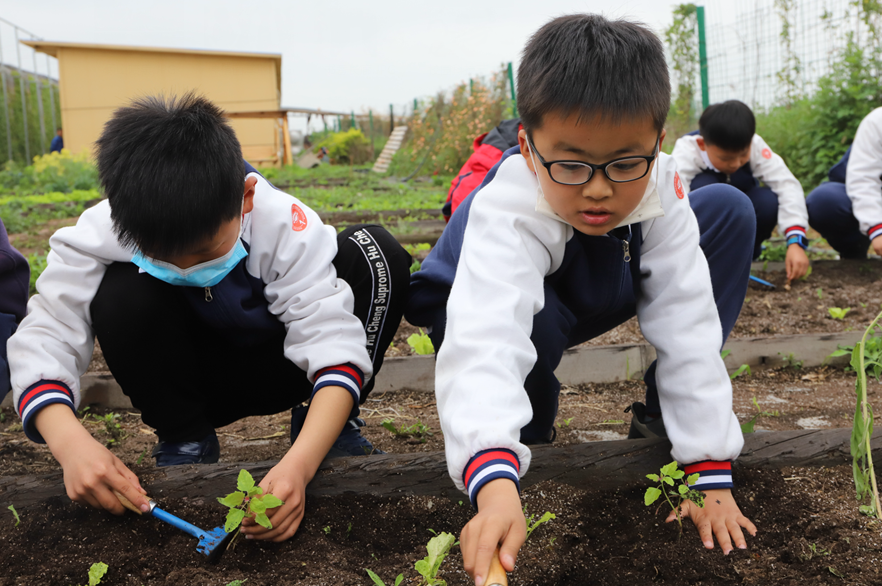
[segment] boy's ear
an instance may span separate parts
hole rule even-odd
[[[704,140],[703,137],[699,136],[696,139],[696,143],[700,149],[700,150],[705,151],[706,149],[706,145]]]
[[[522,155],[524,158],[529,169],[536,175],[536,171],[534,165],[533,157],[530,156],[530,149],[528,144],[526,131],[522,128],[518,131],[518,142]]]
[[[662,150],[663,144],[666,137],[666,130],[662,128],[659,139],[659,144],[658,148],[660,153]]]
[[[253,208],[253,199],[256,190],[257,178],[253,176],[246,178],[244,185],[244,192],[243,213],[247,214],[251,212]]]

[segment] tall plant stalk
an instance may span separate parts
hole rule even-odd
[[[853,471],[858,500],[872,491],[873,505],[869,506],[862,505],[861,510],[867,514],[882,519],[882,514],[877,483],[873,463],[871,442],[873,430],[873,422],[872,409],[867,398],[867,384],[866,367],[872,365],[878,365],[878,361],[865,364],[865,346],[868,337],[882,317],[881,312],[869,326],[852,356],[852,365],[857,371],[856,391],[857,401],[851,443],[851,451],[853,458]],[[866,457],[866,469],[861,465]],[[867,486],[867,476],[869,476],[870,486]],[[855,353],[858,359],[855,365]]]

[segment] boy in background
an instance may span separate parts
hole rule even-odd
[[[785,263],[788,281],[800,278],[807,272],[809,261],[805,252],[807,245],[806,231],[809,224],[804,193],[801,185],[789,170],[781,157],[774,153],[755,131],[756,124],[754,114],[746,104],[736,100],[710,105],[699,118],[699,129],[678,139],[672,152],[681,179],[688,191],[716,183],[729,183],[747,195],[753,205],[756,215],[756,237],[752,257],[757,260],[762,250],[762,242],[768,239],[777,223],[780,233],[786,238],[787,248]],[[766,186],[760,186],[758,181],[763,181]]]
[[[302,202],[276,189],[242,160],[241,147],[222,111],[206,99],[189,94],[178,99],[147,97],[116,111],[97,142],[97,167],[107,199],[85,212],[74,227],[60,229],[50,240],[51,252],[26,317],[8,345],[15,404],[29,439],[46,443],[63,468],[67,494],[73,500],[122,514],[114,489],[146,511],[147,503],[137,477],[114,455],[94,439],[78,420],[79,378],[89,364],[96,335],[110,371],[159,440],[153,452],[158,466],[216,462],[220,456],[216,429],[247,416],[277,413],[309,400],[308,413],[292,422],[292,447],[260,483],[285,503],[269,512],[272,529],[246,523],[242,531],[250,538],[279,541],[292,537],[303,517],[305,488],[329,450],[356,455],[372,450],[359,431],[358,405],[365,398],[400,319],[407,292],[410,257],[384,229],[374,226],[353,226],[338,235]]]
[[[865,259],[870,245],[877,256],[882,256],[882,108],[876,108],[862,120],[857,130],[854,141],[840,161],[829,171],[829,182],[822,184],[811,192],[806,200],[810,223],[844,259]]]
[[[23,255],[10,244],[4,224],[0,219],[0,402],[10,390],[10,380],[7,356],[7,341],[16,330],[17,326],[25,316],[29,290],[29,266]]]
[[[531,455],[528,445],[553,441],[560,385],[553,373],[566,349],[592,338],[637,315],[645,337],[658,349],[658,364],[647,372],[647,416],[659,421],[662,413],[674,458],[701,477],[695,486],[709,495],[704,510],[687,504],[682,511],[694,520],[705,547],[712,549],[715,536],[724,552],[746,547],[741,527],[755,533],[754,525],[742,515],[732,495],[731,461],[739,455],[744,440],[732,407],[732,388],[719,351],[740,310],[748,282],[755,221],[748,199],[735,188],[721,183],[695,191],[688,200],[672,159],[661,152],[671,90],[663,46],[653,33],[639,25],[590,14],[559,17],[542,27],[527,43],[518,74],[519,146],[509,150],[476,190],[460,206],[413,280],[406,318],[414,325],[429,327],[437,353],[436,392],[449,472],[456,486],[467,493],[478,514],[463,529],[461,541],[465,570],[482,586],[495,548],[500,543],[500,562],[510,572],[526,532],[518,481],[528,471]]]

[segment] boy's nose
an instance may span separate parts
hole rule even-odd
[[[598,171],[593,174],[589,181],[582,186],[582,195],[584,198],[599,199],[604,199],[613,195],[613,183],[607,178],[603,172]]]

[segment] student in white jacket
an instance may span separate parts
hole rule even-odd
[[[75,413],[80,402],[79,379],[90,363],[95,335],[100,343],[109,369],[160,441],[153,453],[158,466],[217,462],[220,453],[215,429],[247,416],[277,413],[309,400],[309,408],[295,409],[291,448],[259,484],[285,502],[269,512],[272,530],[247,522],[242,531],[252,538],[280,541],[294,534],[303,516],[305,487],[327,453],[362,454],[372,446],[360,435],[357,413],[401,317],[408,284],[409,255],[379,227],[352,227],[339,236],[303,203],[277,190],[242,160],[241,147],[221,111],[206,99],[189,94],[179,98],[142,98],[116,111],[97,142],[97,165],[107,200],[86,211],[74,227],[61,229],[50,239],[51,251],[25,318],[8,345],[15,405],[29,439],[47,444],[62,467],[69,498],[120,514],[124,510],[112,491],[117,491],[144,510],[148,506],[137,477],[81,425]]]
[[[510,572],[526,535],[518,484],[530,466],[530,444],[552,442],[560,385],[553,373],[565,349],[597,336],[637,314],[644,335],[658,350],[657,367],[646,373],[647,403],[643,424],[662,421],[673,446],[672,455],[691,472],[702,474],[696,486],[708,494],[706,508],[686,507],[706,548],[714,548],[714,535],[724,551],[747,546],[740,527],[756,532],[752,523],[742,515],[732,495],[731,461],[738,456],[744,439],[732,408],[732,390],[719,351],[740,310],[748,281],[755,222],[748,198],[729,185],[709,186],[687,197],[672,159],[660,152],[671,95],[663,47],[655,34],[638,25],[594,15],[571,15],[552,20],[536,33],[525,48],[518,75],[518,108],[523,124],[518,146],[508,151],[483,182],[456,210],[435,248],[413,276],[406,317],[412,324],[429,327],[437,350],[436,391],[449,472],[455,484],[467,493],[478,512],[462,531],[464,568],[482,585],[497,543],[503,566]]]
[[[882,256],[882,108],[876,108],[861,121],[852,144],[841,159],[829,172],[829,181],[820,185],[809,194],[807,201],[810,223],[843,258],[865,259],[870,246],[876,254]]]
[[[785,262],[787,278],[791,280],[801,277],[807,272],[809,261],[805,251],[808,244],[806,233],[809,223],[804,193],[801,185],[784,162],[755,131],[756,124],[754,114],[746,104],[735,100],[710,105],[701,115],[698,130],[683,136],[676,141],[672,154],[685,187],[690,191],[715,183],[729,183],[747,195],[755,209],[757,228],[752,258],[758,258],[762,250],[762,243],[770,237],[777,223],[780,234],[786,238],[787,248]]]

